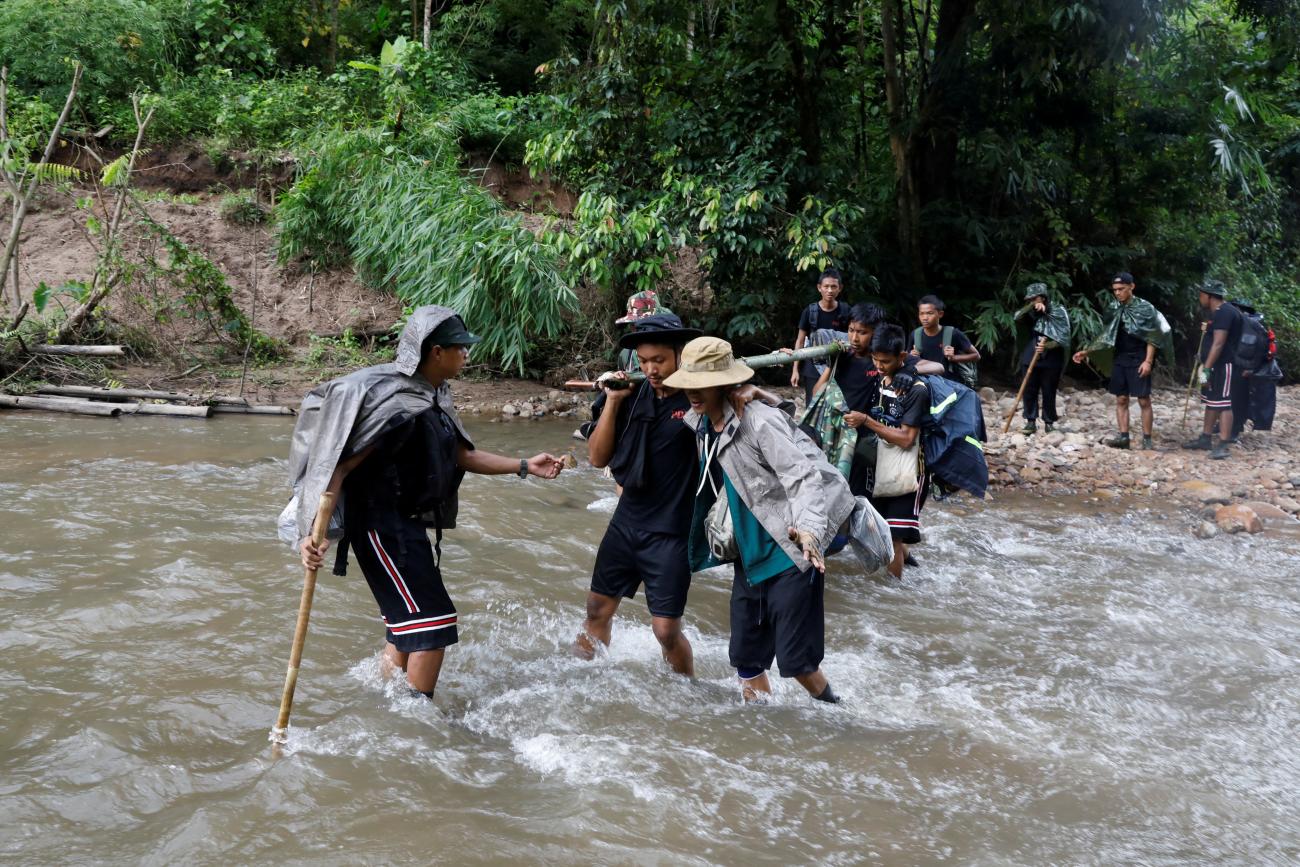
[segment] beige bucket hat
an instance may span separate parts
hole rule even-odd
[[[663,381],[665,386],[680,389],[696,389],[739,384],[747,381],[755,375],[753,369],[734,358],[731,345],[721,338],[704,336],[691,340],[682,350],[677,370]]]

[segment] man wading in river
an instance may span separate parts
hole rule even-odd
[[[694,436],[680,423],[690,406],[682,392],[665,384],[666,378],[676,371],[682,345],[701,332],[684,327],[676,315],[660,314],[638,319],[636,332],[622,336],[620,346],[634,350],[647,380],[632,388],[604,388],[604,404],[587,440],[591,464],[599,469],[608,465],[621,488],[620,500],[598,551],[586,605],[587,618],[573,648],[579,657],[593,659],[598,643],[608,647],[612,634],[612,620],[622,598],[631,598],[643,583],[653,631],[672,670],[693,677],[692,650],[680,627],[690,583],[686,544],[696,477]],[[774,403],[776,398],[754,388],[736,397],[741,404],[755,397]]]
[[[405,670],[411,689],[432,698],[446,647],[458,641],[456,610],[444,586],[439,564],[441,549],[430,544],[428,529],[434,529],[440,542],[443,529],[455,527],[458,488],[465,472],[556,478],[562,467],[560,460],[546,452],[527,459],[506,457],[476,450],[454,411],[448,382],[461,372],[472,344],[479,342],[453,310],[429,305],[415,310],[402,331],[395,362],[365,369],[317,387],[305,398],[289,461],[298,505],[295,523],[303,565],[311,569],[322,565],[329,542],[315,548],[309,537],[311,516],[322,489],[343,495],[344,534],[334,572],[341,574],[350,544],[378,604],[386,628],[385,671]]]

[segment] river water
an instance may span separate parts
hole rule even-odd
[[[695,683],[671,675],[660,659],[641,598],[622,605],[609,655],[590,664],[569,656],[596,548],[613,505],[611,483],[587,467],[550,482],[470,477],[462,490],[462,526],[443,543],[446,580],[461,613],[461,643],[450,650],[435,704],[409,698],[378,677],[381,630],[360,572],[320,580],[286,755],[273,761],[268,749],[301,582],[301,570],[274,537],[291,425],[281,418],[75,420],[9,412],[0,416],[0,859],[10,863],[283,864],[422,863],[823,864],[1293,863],[1300,858],[1300,610],[1295,541],[1282,538],[1191,539],[1184,520],[1034,499],[926,508],[927,541],[902,585],[857,577],[848,558],[833,559],[827,585],[827,675],[846,702],[833,708],[810,701],[795,683],[780,683],[769,706],[742,707],[726,662],[728,578],[716,572],[696,576],[686,623],[700,675]],[[481,446],[511,454],[568,449],[570,424],[474,425]]]

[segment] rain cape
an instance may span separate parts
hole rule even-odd
[[[1122,321],[1127,333],[1137,336],[1154,345],[1164,354],[1167,363],[1173,365],[1172,330],[1167,320],[1150,302],[1135,297],[1126,305],[1112,301],[1108,320],[1102,331],[1087,347],[1090,360],[1103,375],[1109,375],[1113,367],[1114,351],[1119,325]]]
[[[278,521],[278,536],[293,547],[310,534],[320,495],[325,491],[338,462],[374,444],[384,433],[437,404],[466,443],[472,442],[454,410],[448,384],[435,387],[415,372],[420,362],[420,348],[425,338],[440,324],[457,313],[447,307],[423,306],[413,311],[400,336],[395,361],[366,368],[317,386],[304,398],[294,430],[289,459],[289,481],[294,495]],[[451,495],[441,504],[441,528],[454,528],[458,504],[454,489],[459,483],[458,476]],[[342,537],[344,502],[341,496],[331,519],[329,537],[335,539]]]
[[[1041,315],[1034,311],[1032,303],[1024,305],[1015,315],[1015,319],[1019,321],[1028,314],[1028,322],[1031,338],[1035,335],[1046,337],[1049,342],[1047,348],[1056,348],[1052,344],[1060,345],[1068,354],[1071,332],[1069,316],[1065,306],[1058,304],[1053,304],[1049,300],[1046,313]]]

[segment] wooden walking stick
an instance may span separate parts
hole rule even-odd
[[[1030,376],[1037,362],[1043,353],[1044,349],[1044,343],[1040,340],[1031,359],[1010,412],[1006,420],[1003,432],[1005,436],[1009,431],[1014,417],[1019,407]]]
[[[1180,429],[1185,430],[1192,393],[1194,383],[1198,373],[1202,367],[1200,360],[1200,354],[1203,347],[1203,343],[1209,324],[1208,322],[1202,322],[1201,330],[1201,334],[1196,355],[1198,361],[1194,366],[1189,380],[1182,421]]]
[[[316,568],[305,568],[303,587],[277,721],[269,736],[274,745],[273,754],[278,755],[280,745],[287,741],[287,729],[315,590],[317,573]],[[335,495],[327,492],[321,495],[312,531],[312,544],[317,547],[323,544],[327,535],[330,519],[334,509]]]

